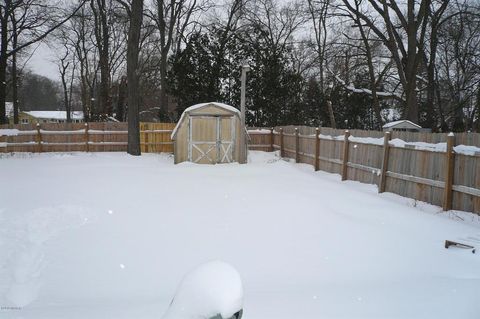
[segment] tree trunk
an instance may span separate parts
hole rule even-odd
[[[357,14],[355,22],[358,26],[362,39],[365,48],[367,64],[368,66],[368,70],[370,81],[370,89],[372,93],[372,102],[376,120],[374,124],[374,128],[381,131],[382,122],[380,108],[379,100],[377,94],[377,85],[374,70],[373,59],[371,50],[367,35],[363,28],[362,22]]]
[[[94,26],[96,45],[99,52],[99,61],[100,77],[98,109],[96,110],[97,115],[101,114],[100,118],[111,115],[112,111],[112,106],[109,92],[110,88],[110,83],[109,47],[109,39],[107,10],[105,0],[92,0],[90,4],[94,18]]]
[[[406,109],[404,114],[404,118],[418,124],[418,108],[416,92],[416,72],[407,72],[407,84],[405,88],[406,102]]]
[[[122,76],[121,80],[118,86],[118,97],[116,115],[116,119],[121,122],[125,121],[124,120],[125,99],[127,95],[127,80],[125,76]]]
[[[336,123],[333,110],[332,103],[330,100],[327,100],[326,102],[328,114],[329,114],[331,128],[336,129]]]
[[[14,124],[19,124],[19,116],[18,93],[18,86],[17,63],[17,53],[15,50],[18,44],[18,39],[17,20],[13,11],[11,15],[12,31],[12,48],[14,51],[12,55],[12,75],[11,73],[12,81],[12,94],[14,118]]]
[[[0,63],[0,124],[8,124],[8,119],[6,115],[6,106],[5,108],[6,100],[6,83],[7,61],[8,31],[8,8],[10,3],[6,1],[5,8],[5,13],[0,6],[0,15],[1,31]]]
[[[17,57],[16,59],[17,54],[15,52],[12,56],[12,94],[14,118],[14,124],[19,124],[19,108],[18,101],[19,103],[18,96],[18,85],[17,64]],[[16,42],[16,39],[13,41]]]
[[[161,53],[160,70],[160,103],[159,118],[162,119],[165,114],[168,114],[168,99],[166,90],[167,82],[167,57],[168,51],[166,52],[165,53],[163,49]]]
[[[407,19],[408,23],[407,28],[407,56],[404,57],[405,63],[404,65],[406,81],[405,93],[406,97],[406,108],[404,116],[409,120],[415,123],[418,123],[418,108],[416,96],[416,77],[417,73],[416,67],[417,45],[417,23],[415,17],[415,0],[408,0],[407,7]]]
[[[69,100],[68,91],[68,85],[66,79],[66,68],[65,66],[61,73],[61,79],[64,96],[64,105],[66,113],[66,121],[67,123],[71,123],[71,113]]]
[[[101,77],[101,98],[103,106],[103,111],[107,116],[111,116],[113,112],[111,99],[110,92],[110,74],[109,51],[109,34],[107,16],[107,10],[105,0],[101,0],[102,4],[102,9],[100,13],[102,28],[102,34],[103,48],[102,52]]]
[[[132,155],[141,155],[140,144],[139,119],[139,105],[138,82],[138,76],[137,72],[138,66],[139,47],[140,33],[143,16],[143,0],[132,0],[131,11],[127,50],[127,64],[128,98],[128,143],[127,152]]]
[[[476,107],[476,120],[474,128],[477,133],[480,133],[480,84],[477,89]]]

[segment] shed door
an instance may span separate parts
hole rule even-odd
[[[190,116],[189,135],[189,161],[197,163],[207,164],[222,163],[229,163],[233,161],[233,157],[234,137],[235,133],[234,128],[234,117],[206,116]]]

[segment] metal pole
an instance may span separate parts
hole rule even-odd
[[[240,103],[241,109],[241,121],[240,144],[240,163],[242,164],[246,163],[247,159],[247,154],[246,135],[245,137],[246,132],[245,119],[245,102],[246,80],[246,74],[251,68],[247,65],[242,65],[241,80],[241,99]]]

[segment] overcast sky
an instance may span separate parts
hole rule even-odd
[[[60,80],[58,69],[55,63],[55,58],[54,51],[44,44],[40,44],[31,57],[26,66],[35,73],[42,75],[54,80]],[[33,45],[33,49],[37,48]]]

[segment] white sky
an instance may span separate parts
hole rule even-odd
[[[31,49],[36,49],[33,53],[30,59],[26,64],[27,68],[31,69],[33,72],[47,77],[53,80],[60,80],[60,78],[57,66],[54,61],[56,60],[54,51],[45,44],[41,43],[37,48],[37,45],[33,45]]]

